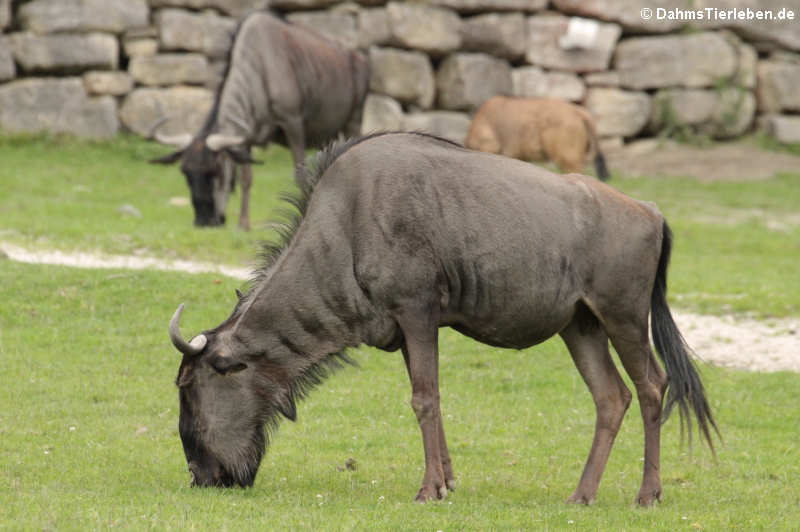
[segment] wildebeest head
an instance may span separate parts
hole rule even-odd
[[[195,213],[194,225],[199,226],[217,226],[225,224],[225,213],[228,197],[235,183],[235,164],[248,164],[253,163],[242,137],[221,135],[221,134],[200,135],[194,138],[187,134],[168,136],[156,133],[155,137],[160,142],[178,147],[179,149],[163,157],[151,160],[150,163],[171,164],[181,160],[181,168],[191,192],[191,198]]]
[[[264,367],[265,356],[261,354],[242,355],[244,342],[233,339],[223,326],[196,336],[189,342],[183,339],[178,326],[183,308],[182,304],[174,314],[169,327],[171,340],[183,356],[176,382],[179,390],[180,408],[179,431],[194,486],[211,486],[230,487],[236,484],[242,487],[252,486],[267,444],[267,430],[277,423],[279,413],[292,420],[296,418],[294,398],[287,385],[279,379],[279,373]]]

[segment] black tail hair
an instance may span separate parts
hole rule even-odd
[[[664,220],[661,254],[651,300],[651,330],[656,349],[664,365],[668,378],[668,394],[662,417],[662,422],[667,419],[673,408],[677,403],[681,417],[681,428],[686,421],[690,444],[692,426],[690,416],[693,412],[700,429],[713,454],[714,448],[711,438],[710,427],[720,436],[706,397],[703,384],[691,359],[693,353],[675,324],[666,300],[667,282],[667,271],[672,245],[672,232]]]
[[[602,153],[598,149],[594,159],[594,163],[597,175],[600,180],[604,182],[610,180],[610,175],[607,168],[605,159]]]

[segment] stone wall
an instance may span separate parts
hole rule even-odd
[[[124,130],[148,137],[157,122],[166,134],[197,130],[212,103],[238,20],[250,10],[270,7],[294,23],[312,27],[346,45],[364,50],[372,66],[371,92],[365,106],[363,129],[423,129],[462,141],[472,112],[493,94],[563,98],[585,105],[597,119],[598,132],[612,144],[643,135],[686,133],[729,139],[760,126],[786,143],[800,140],[800,0],[362,0],[347,2],[323,0],[0,0],[0,130],[7,132],[54,131],[104,139]],[[690,9],[744,10],[742,16],[689,21],[659,14],[685,13]],[[795,20],[747,20],[747,11],[791,12]],[[642,18],[644,9],[651,9],[651,19]]]

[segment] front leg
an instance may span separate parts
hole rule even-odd
[[[452,472],[449,466],[449,454],[447,458],[449,476],[445,475],[442,450],[444,442],[439,403],[438,376],[438,328],[434,325],[427,327],[412,317],[405,324],[400,323],[405,339],[403,351],[412,387],[411,405],[416,415],[422,434],[425,459],[425,472],[421,487],[415,500],[422,503],[432,499],[440,499],[446,497],[448,485],[453,483]]]
[[[252,182],[252,168],[250,164],[243,164],[241,168],[240,178],[241,180],[241,206],[239,222],[239,228],[246,231],[250,230],[249,206],[250,194],[250,190]]]
[[[446,486],[449,491],[454,491],[456,487],[456,482],[452,465],[451,459],[447,445],[441,416],[441,412],[439,409],[438,416],[439,442],[441,461]],[[405,346],[402,349],[405,365],[410,379],[411,373],[408,350]]]

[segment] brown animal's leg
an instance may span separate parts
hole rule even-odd
[[[572,136],[569,130],[561,128],[549,128],[542,132],[542,145],[546,158],[552,161],[565,173],[584,173],[585,169],[585,164],[586,144],[585,139],[577,139]]]
[[[444,475],[446,487],[451,491],[455,491],[456,483],[452,466],[452,463],[447,445],[441,417],[441,412],[439,412],[438,418],[440,451],[442,467]],[[404,346],[402,350],[406,368],[410,378],[411,378],[411,374],[408,351]]]
[[[648,506],[661,499],[662,489],[660,478],[660,432],[663,395],[667,385],[666,375],[656,360],[651,349],[645,320],[643,324],[634,326],[612,327],[610,333],[611,340],[636,388],[644,425],[645,440],[643,481],[637,499],[639,505]]]
[[[252,169],[250,164],[244,164],[241,168],[240,181],[241,179],[241,206],[239,222],[239,228],[243,230],[250,231],[249,207],[250,191],[252,180]]]
[[[560,333],[568,348],[576,366],[592,394],[596,409],[596,422],[593,443],[576,491],[569,498],[567,502],[589,504],[593,502],[614,441],[632,397],[631,392],[627,389],[614,364],[608,349],[608,338],[595,316],[582,304],[571,323]]]
[[[411,405],[416,415],[422,434],[425,457],[425,472],[422,484],[415,501],[421,502],[446,496],[447,490],[442,460],[442,445],[440,436],[443,432],[439,404],[438,375],[438,329],[435,321],[422,320],[412,316],[405,320],[398,320],[405,339],[403,349],[404,356],[407,360],[407,366],[412,388]]]
[[[291,120],[284,124],[283,129],[292,154],[295,172],[294,174],[296,182],[301,189],[305,189],[307,183],[304,182],[303,173],[301,170],[305,163],[305,134],[302,119],[298,118]]]

